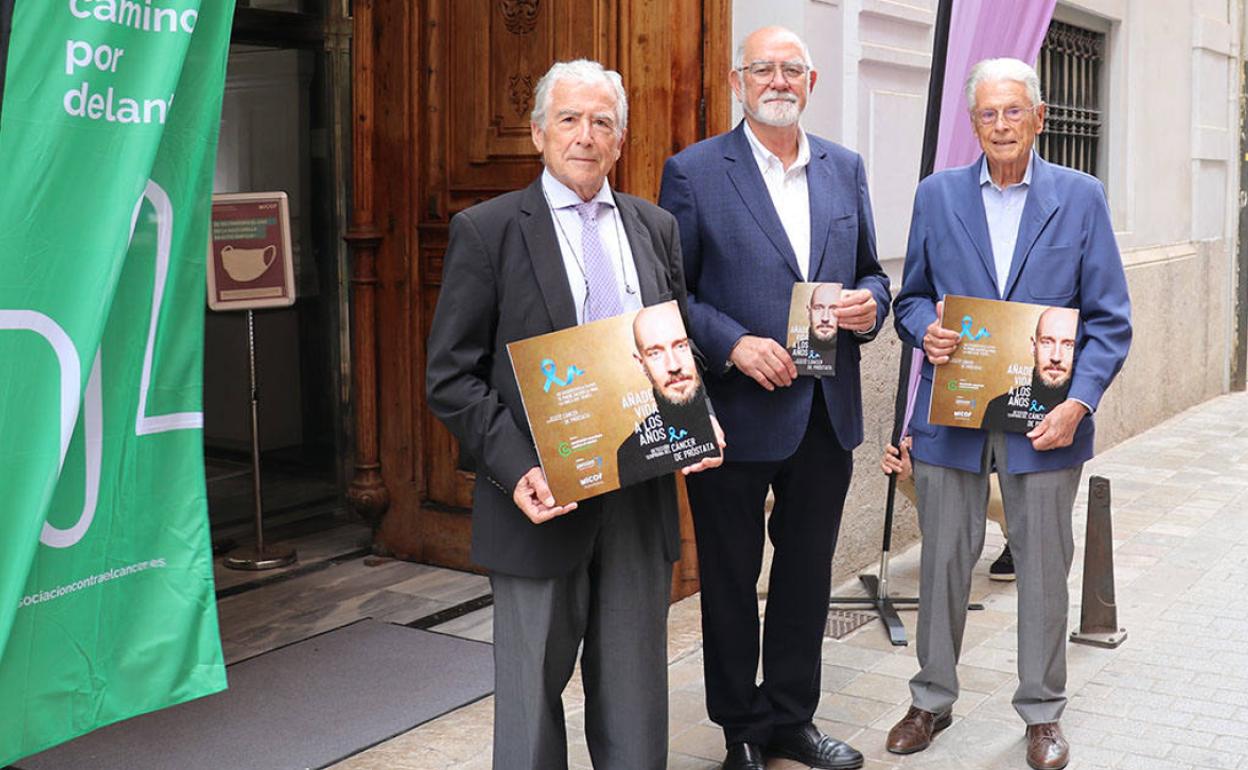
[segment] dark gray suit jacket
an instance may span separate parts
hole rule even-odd
[[[429,407],[476,462],[471,557],[475,563],[501,574],[540,578],[564,575],[588,557],[601,521],[602,497],[581,501],[576,510],[536,526],[513,504],[512,493],[523,474],[539,463],[505,345],[510,342],[577,325],[577,315],[551,213],[543,195],[540,178],[524,190],[508,193],[463,211],[451,220],[441,291],[428,341],[427,390]],[[614,192],[634,260],[644,306],[677,299],[684,314],[685,291],[677,226],[671,214],[637,197]],[[646,517],[665,530],[665,553],[671,562],[679,556],[679,529],[674,477],[667,476],[618,490],[638,516]]]

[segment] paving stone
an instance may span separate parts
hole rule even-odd
[[[684,754],[674,752],[669,753],[667,766],[668,770],[717,770],[720,766],[720,762],[716,761]]]
[[[669,746],[672,751],[678,752],[705,759],[722,761],[725,749],[723,732],[717,726],[697,724],[690,727],[678,734],[670,736]]]
[[[1240,766],[1242,755],[1208,749],[1185,746],[1174,746],[1168,757],[1177,761],[1190,763],[1205,768],[1223,768],[1227,770],[1233,770]]]
[[[838,665],[829,665],[825,663],[822,667],[821,676],[821,689],[825,692],[837,692],[856,678],[862,675],[862,671]]]
[[[1171,709],[1196,715],[1220,718],[1228,718],[1234,711],[1235,707],[1230,704],[1212,702],[1193,698],[1175,697],[1170,705]],[[1245,712],[1241,709],[1241,713],[1235,717],[1240,721],[1245,721],[1244,716]]]
[[[910,697],[909,682],[905,679],[873,673],[864,673],[840,689],[840,693],[884,702],[890,704],[909,703]]]
[[[815,714],[821,718],[865,727],[873,722],[896,705],[878,700],[838,694],[823,696]]]
[[[851,644],[846,641],[825,640],[823,651],[823,663],[865,671],[869,670],[885,658],[892,656],[892,651]],[[878,634],[878,629],[868,629],[864,628],[854,633],[853,638],[862,635],[864,631],[871,630]]]
[[[1219,736],[1213,739],[1212,749],[1237,754],[1244,757],[1248,757],[1248,739],[1241,738],[1233,736]]]
[[[1157,758],[1164,758],[1170,755],[1175,747],[1171,744],[1155,739],[1151,736],[1148,740],[1142,741],[1137,738],[1113,734],[1108,734],[1099,742],[1099,746],[1112,752],[1123,753],[1134,753]]]
[[[1120,770],[1195,770],[1192,765],[1175,761],[1170,759],[1160,759],[1134,754],[1122,754],[1114,767]]]

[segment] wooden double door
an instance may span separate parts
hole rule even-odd
[[[357,481],[351,498],[378,523],[377,545],[401,557],[467,568],[473,469],[447,431],[428,413],[424,397],[425,342],[440,288],[449,219],[457,212],[495,195],[529,185],[542,169],[531,141],[529,119],[536,83],[553,62],[585,56],[621,72],[630,100],[629,132],[611,183],[617,188],[655,201],[664,160],[680,148],[729,128],[730,6],[729,0],[355,0],[353,37],[355,168],[353,257],[355,264],[355,401],[357,410]],[[696,567],[686,512],[687,555],[677,569],[677,594],[696,591]]]

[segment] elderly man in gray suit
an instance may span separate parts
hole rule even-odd
[[[613,191],[605,179],[619,157],[627,126],[627,101],[620,76],[591,61],[557,62],[538,83],[531,126],[534,144],[542,155],[546,171],[528,187],[469,208],[452,218],[441,291],[428,343],[427,391],[430,406],[478,465],[473,507],[472,559],[489,570],[493,590],[496,681],[493,767],[509,770],[557,770],[567,767],[566,730],[560,695],[572,675],[579,645],[586,702],[585,733],[594,767],[646,770],[667,766],[666,621],[672,563],[680,553],[674,476],[649,480],[576,504],[560,505],[552,496],[540,466],[506,350],[507,343],[675,299],[683,310],[685,291],[676,222],[670,214],[643,200]],[[682,470],[687,474],[720,464],[718,456]]]

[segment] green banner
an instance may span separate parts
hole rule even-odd
[[[6,58],[0,74],[0,460],[0,766],[110,723],[221,690],[226,686],[216,615],[202,454],[202,367],[205,261],[217,137],[234,0],[0,0],[0,18],[11,13]]]

